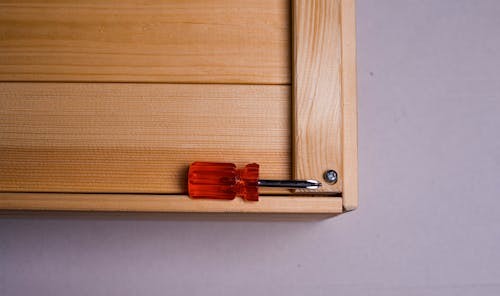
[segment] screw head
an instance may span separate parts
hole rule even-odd
[[[325,170],[324,177],[323,175],[325,181],[330,184],[335,184],[338,180],[338,175],[336,171],[334,170],[327,170],[326,172]]]

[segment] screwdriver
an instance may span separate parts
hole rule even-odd
[[[191,198],[216,199],[221,199],[232,200],[237,196],[249,201],[259,201],[258,187],[276,187],[294,189],[318,189],[322,184],[316,180],[259,180],[259,165],[255,163],[247,164],[243,169],[237,169],[236,165],[231,163],[199,162],[195,162],[190,165],[188,176],[188,193]]]

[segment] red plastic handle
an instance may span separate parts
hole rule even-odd
[[[191,198],[218,199],[224,199],[231,200],[238,196],[250,201],[258,201],[258,187],[259,165],[255,163],[249,164],[242,169],[237,169],[235,164],[229,163],[194,162],[190,165],[188,176],[188,193]]]

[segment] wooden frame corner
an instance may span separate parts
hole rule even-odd
[[[343,144],[343,178],[344,180],[342,193],[343,197],[343,207],[345,211],[350,211],[356,209],[358,205],[358,148],[357,117],[357,81],[356,58],[356,32],[355,9],[355,0],[341,0],[341,19],[342,51],[342,100],[343,120],[342,124]]]
[[[325,171],[331,169],[336,170],[340,178],[336,184],[325,184],[319,192],[326,194],[342,194],[344,211],[354,210],[358,204],[357,173],[357,120],[356,75],[355,8],[355,0],[294,0],[292,5],[293,13],[293,77],[292,81],[294,126],[293,131],[294,162],[293,169],[294,179],[322,179]]]

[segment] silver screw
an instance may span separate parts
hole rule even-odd
[[[325,170],[324,177],[323,175],[325,181],[330,184],[335,184],[338,180],[338,175],[336,171],[334,170],[327,170],[326,172]]]

